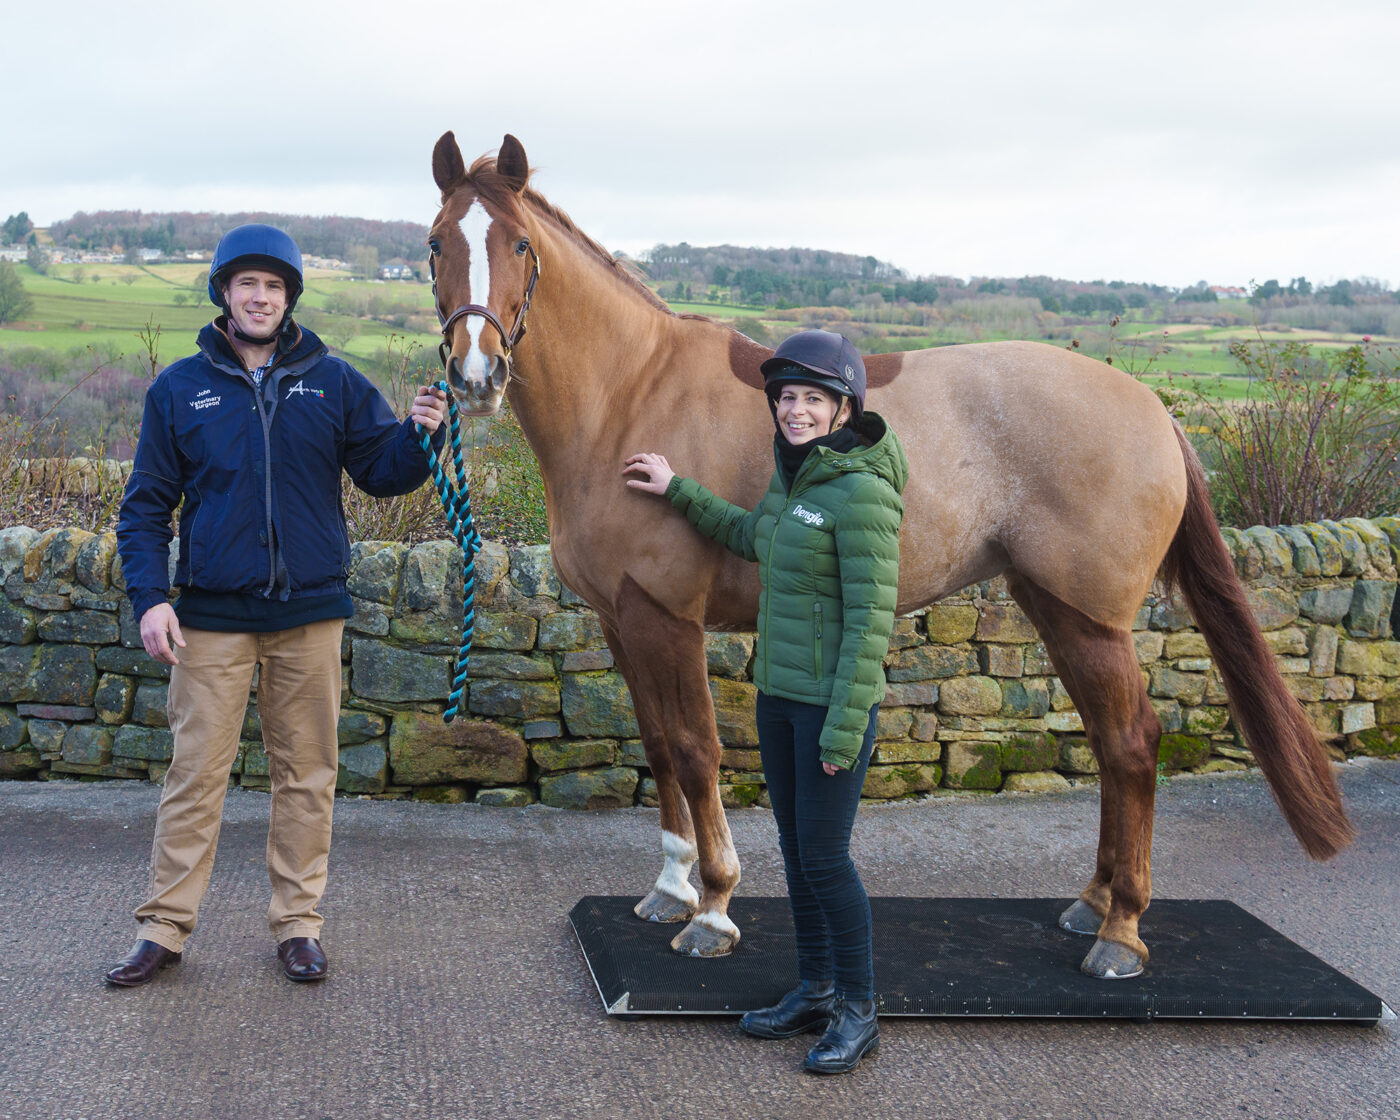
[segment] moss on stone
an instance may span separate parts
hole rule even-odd
[[[1212,748],[1211,740],[1206,737],[1181,734],[1167,734],[1162,736],[1159,746],[1158,754],[1159,770],[1172,771],[1188,769],[1202,764],[1210,756]]]
[[[951,788],[994,790],[999,789],[1003,781],[1000,766],[1000,744],[995,742],[955,741],[947,745],[946,784]]]
[[[1384,727],[1375,727],[1356,733],[1355,738],[1358,752],[1373,757],[1389,758],[1400,757],[1400,729]]]
[[[871,799],[890,800],[933,791],[937,787],[942,777],[942,767],[936,763],[906,763],[894,765],[875,765],[868,767],[861,796]]]
[[[762,785],[751,783],[732,783],[720,785],[721,801],[725,808],[749,808],[756,804],[763,789]]]
[[[536,800],[534,792],[527,787],[495,787],[478,790],[474,801],[480,805],[493,807],[518,808],[533,804]]]
[[[1060,752],[1055,737],[1047,732],[1019,735],[1000,743],[999,762],[1002,771],[1021,772],[1030,772],[1051,770],[1058,764]]]
[[[460,804],[469,799],[465,788],[456,785],[435,784],[415,787],[411,796],[414,801],[444,804]]]

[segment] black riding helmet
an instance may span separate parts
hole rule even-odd
[[[864,409],[866,389],[866,372],[861,356],[852,343],[840,334],[821,330],[808,330],[792,335],[779,345],[772,356],[761,364],[760,370],[764,377],[765,392],[776,417],[776,398],[781,386],[793,383],[810,384],[851,400],[853,419],[858,419]]]

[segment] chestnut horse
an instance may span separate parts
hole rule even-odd
[[[705,317],[676,314],[532,187],[524,149],[508,134],[497,153],[467,166],[450,131],[436,143],[431,166],[443,200],[429,242],[447,378],[459,405],[473,416],[495,413],[505,392],[543,471],[553,561],[559,578],[594,609],[631,696],[660,801],[664,869],[635,912],[647,920],[689,922],[671,944],[680,953],[721,956],[741,937],[725,911],[741,873],[716,785],[721,752],[707,680],[704,631],[753,628],[759,599],[756,568],[701,537],[668,504],[624,487],[620,470],[629,453],[653,449],[730,501],[752,509],[771,476],[773,428],[758,366],[772,351]],[[1254,620],[1209,506],[1202,469],[1180,429],[1147,386],[1105,364],[1060,347],[1003,341],[868,358],[869,405],[893,421],[911,462],[902,537],[898,612],[909,612],[998,573],[1036,627],[1082,720],[1101,772],[1101,821],[1095,873],[1060,925],[1097,937],[1081,968],[1094,977],[1117,978],[1140,973],[1148,954],[1137,927],[1150,898],[1150,854],[1160,725],[1148,700],[1132,640],[1132,622],[1159,570],[1184,591],[1233,701],[1234,718],[1254,752],[1286,820],[1312,857],[1330,858],[1352,835],[1324,752],[1302,708],[1288,691]],[[701,893],[688,877],[698,857]]]

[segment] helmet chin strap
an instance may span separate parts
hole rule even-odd
[[[270,344],[276,341],[279,332],[275,332],[271,335],[264,337],[260,337],[249,335],[236,326],[233,326],[233,334],[239,339],[250,344],[262,346]]]
[[[232,334],[240,340],[252,345],[263,346],[275,343],[288,328],[291,319],[289,313],[284,313],[283,317],[276,330],[264,337],[253,336],[244,331],[234,323],[231,311],[225,303],[225,315]]]

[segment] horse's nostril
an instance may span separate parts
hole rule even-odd
[[[456,395],[465,391],[467,387],[463,374],[460,359],[455,355],[451,355],[448,360],[446,368],[447,380],[450,388]]]
[[[493,357],[490,378],[492,386],[497,390],[503,389],[506,383],[508,375],[508,369],[505,359],[498,357]]]

